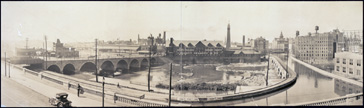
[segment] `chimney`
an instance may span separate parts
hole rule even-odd
[[[166,44],[166,32],[164,31],[163,39],[163,43]]]
[[[170,47],[172,45],[174,40],[172,39],[174,38],[170,38]]]
[[[296,37],[299,36],[299,31],[297,29],[296,33]]]
[[[245,35],[243,35],[243,39],[242,46],[245,47]]]

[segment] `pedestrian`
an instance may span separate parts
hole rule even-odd
[[[119,82],[118,81],[117,87],[120,88]]]
[[[78,98],[79,96],[81,87],[78,83],[77,92]]]
[[[69,90],[71,86],[70,82],[68,82],[68,90]]]

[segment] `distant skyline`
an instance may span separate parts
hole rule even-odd
[[[305,35],[309,32],[314,32],[315,25],[320,27],[319,32],[328,32],[337,28],[341,30],[363,30],[363,1],[357,1],[304,2],[285,2],[281,1],[267,2],[189,2],[182,1],[150,2],[141,1],[133,2],[128,1],[102,2],[81,2],[77,1],[67,2],[63,1],[51,2],[48,1],[44,2],[1,1],[1,41],[18,41],[23,40],[27,37],[31,40],[44,40],[44,35],[47,35],[49,43],[55,42],[58,37],[62,42],[92,42],[96,38],[107,41],[119,38],[122,40],[137,40],[138,33],[141,38],[146,38],[152,33],[154,37],[166,30],[167,39],[172,37],[177,40],[201,40],[205,39],[210,40],[218,40],[225,41],[227,34],[227,26],[230,21],[231,29],[231,42],[241,42],[243,34],[248,38],[256,38],[261,36],[267,39],[271,42],[274,38],[278,38],[282,30],[284,37],[295,37],[296,30],[300,30],[300,35]]]

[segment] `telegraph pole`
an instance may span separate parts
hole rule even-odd
[[[169,101],[168,104],[170,108],[171,106],[171,90],[172,84],[171,86],[172,82],[172,63],[170,63],[170,78],[169,91]]]
[[[105,96],[104,92],[105,78],[103,76],[102,88],[103,86],[102,93],[102,107],[104,107],[104,94]]]
[[[152,34],[149,39],[151,40],[151,44],[149,48],[149,63],[148,76],[148,92],[150,92],[150,78],[151,64],[151,60],[152,48],[154,41],[154,37],[153,39]]]
[[[6,57],[6,52],[4,52],[5,54],[5,76],[7,76],[6,72],[7,74],[7,70],[6,65],[7,67],[6,62],[7,62]]]
[[[269,60],[270,56],[270,53],[268,53],[268,67],[266,75],[266,86],[268,86],[268,78],[269,66],[270,58]]]
[[[8,65],[9,63],[9,76],[8,76],[10,79],[10,69],[11,65],[10,64],[10,59]]]
[[[99,40],[95,39],[95,68],[96,66],[95,70],[96,68],[95,72],[96,78],[96,82],[98,82],[98,74],[97,61],[97,41]]]
[[[45,69],[47,69],[47,60],[48,56],[47,45],[47,36],[46,35],[44,36],[45,40],[45,48],[46,56],[45,61],[46,59],[45,65]]]
[[[289,70],[288,67],[289,54],[289,49],[288,47],[287,54],[287,58],[286,71],[286,78],[288,78],[288,73],[289,75],[288,70]]]

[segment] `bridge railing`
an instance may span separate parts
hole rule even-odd
[[[152,103],[150,100],[146,100],[139,98],[131,97],[123,95],[117,94],[115,92],[114,97],[114,101],[118,101],[126,103],[135,105],[145,107],[166,107],[169,105],[166,103],[154,101]]]
[[[53,82],[58,84],[63,85],[63,81],[60,80],[55,78],[50,77],[46,75],[41,75],[41,79],[45,79]]]
[[[25,74],[28,73],[35,76],[38,76],[38,72],[37,72],[30,70],[18,65],[13,65],[13,67],[17,69],[22,70]]]
[[[363,93],[358,93],[356,94],[349,94],[345,96],[339,97],[328,99],[316,101],[300,103],[296,104],[287,104],[287,106],[324,106],[341,105],[351,105],[350,101],[351,102],[358,101],[362,102],[363,97]]]

